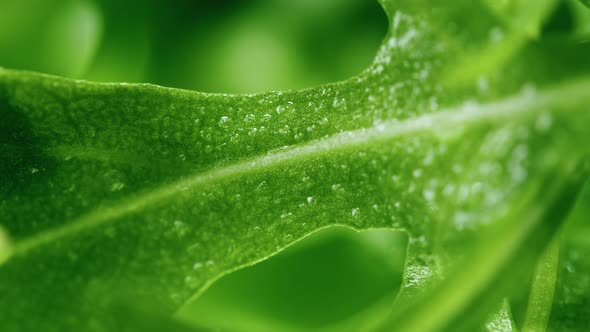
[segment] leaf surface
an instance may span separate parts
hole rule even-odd
[[[360,75],[345,81],[306,90],[250,95],[207,94],[143,84],[93,83],[0,68],[1,158],[0,217],[13,245],[4,247],[4,263],[0,267],[0,308],[3,331],[109,331],[117,328],[110,308],[142,303],[142,310],[171,314],[222,275],[270,256],[310,233],[331,225],[345,225],[356,229],[391,228],[409,233],[408,253],[402,289],[395,306],[401,314],[427,293],[442,303],[471,276],[481,276],[482,282],[458,293],[446,312],[420,304],[421,317],[433,316],[427,325],[414,325],[417,317],[409,314],[393,322],[408,330],[439,330],[451,326],[472,327],[482,323],[508,291],[511,279],[501,278],[539,231],[540,248],[550,241],[568,206],[559,204],[571,181],[572,170],[588,151],[577,143],[587,139],[590,78],[587,66],[588,45],[546,40],[531,43],[523,38],[521,45],[461,77],[462,86],[448,86],[448,74],[462,69],[456,60],[463,51],[487,49],[482,37],[507,17],[495,15],[483,2],[458,1],[452,6],[433,5],[427,1],[382,1],[392,24],[373,65]],[[461,313],[474,301],[482,303],[475,315],[463,321]],[[472,266],[455,279],[449,281],[456,266]],[[559,217],[551,227],[545,228],[547,215]],[[458,15],[468,10],[478,13],[476,19]],[[504,285],[497,295],[489,290],[496,284]],[[497,247],[505,234],[508,246]],[[533,253],[528,261],[532,267],[537,256]],[[471,29],[456,29],[459,21]],[[542,196],[543,185],[553,190]],[[559,213],[549,210],[556,206],[565,209]],[[495,73],[486,69],[492,63]]]

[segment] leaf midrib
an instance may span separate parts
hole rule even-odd
[[[533,96],[525,94],[514,95],[495,102],[474,106],[449,108],[436,113],[430,113],[402,121],[393,120],[383,122],[367,128],[341,132],[328,137],[285,149],[273,150],[264,155],[222,166],[218,168],[184,177],[177,181],[146,191],[107,207],[101,207],[59,227],[29,237],[16,244],[12,257],[26,254],[35,249],[60,238],[70,236],[80,231],[113,222],[122,217],[167,200],[185,190],[240,175],[245,175],[309,157],[328,152],[342,151],[369,143],[381,143],[395,138],[420,133],[443,134],[449,129],[456,131],[458,127],[483,122],[489,120],[496,121],[508,118],[520,118],[546,110],[556,106],[575,106],[590,101],[590,97],[587,93],[587,88],[590,84],[590,76],[580,79],[562,83],[557,87],[541,90]]]

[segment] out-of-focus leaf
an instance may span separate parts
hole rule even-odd
[[[539,261],[534,274],[532,282],[532,288],[529,295],[528,303],[523,324],[521,331],[542,331],[546,329],[554,297],[556,284],[559,249],[557,238],[547,249]]]
[[[573,0],[568,3],[573,13],[576,25],[575,29],[575,33],[582,38],[586,38],[586,42],[590,35],[590,8],[584,6],[578,1]],[[585,1],[580,1],[583,3]]]
[[[63,1],[47,0],[25,0],[21,1],[3,1],[0,5],[0,65],[20,69],[29,69],[76,78],[84,76],[93,59],[100,42],[102,34],[102,14],[98,6],[89,1],[83,0],[69,0]]]
[[[328,329],[337,324],[340,331],[344,329],[358,330],[357,322],[350,322],[344,326],[339,321],[349,321],[354,315],[363,315],[367,308],[384,303],[389,307],[400,287],[402,274],[406,241],[400,232],[385,230],[374,230],[358,233],[349,229],[337,227],[324,230],[297,243],[280,254],[254,266],[236,272],[222,278],[195,301],[188,304],[176,316],[209,327],[223,328],[229,331],[272,331]]]
[[[432,289],[422,294],[407,307],[395,311],[391,319],[382,324],[380,330],[385,331],[397,328],[403,331],[472,331],[480,319],[490,311],[486,308],[498,302],[508,293],[514,290],[528,276],[528,272],[535,264],[539,257],[538,252],[544,250],[547,245],[547,241],[552,239],[560,223],[554,220],[564,220],[582,185],[580,164],[575,160],[567,160],[555,170],[554,177],[536,183],[536,188],[515,205],[514,214],[499,222],[474,246],[473,252],[467,254],[463,262],[455,266],[448,278]],[[542,309],[534,313],[537,317],[526,317],[524,327],[528,331],[530,326],[545,328],[547,314]],[[538,305],[535,300],[533,291],[532,305]],[[469,317],[464,317],[464,312],[469,312]],[[518,226],[514,224],[514,220],[519,220]],[[535,202],[537,207],[531,209]]]
[[[100,5],[105,20],[103,38],[102,42],[96,52],[96,56],[84,77],[86,79],[98,81],[141,82],[145,82],[148,75],[152,44],[151,36],[153,28],[151,22],[156,12],[153,1],[125,1],[101,0]]]
[[[293,1],[260,0],[238,1],[189,1],[177,0],[160,6],[152,24],[153,41],[148,80],[169,86],[187,88],[210,92],[233,92],[248,93],[275,90],[286,90],[309,87],[345,79],[365,69],[371,62],[387,30],[387,20],[377,1],[351,0]]]
[[[590,229],[587,218],[590,214],[590,188],[587,184],[568,222],[567,226],[562,237],[562,247],[559,259],[559,266],[556,293],[549,322],[549,331],[586,331],[590,326],[590,265],[586,259],[590,253],[590,246],[587,240],[590,235]]]

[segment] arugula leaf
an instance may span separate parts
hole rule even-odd
[[[575,24],[575,34],[580,37],[587,39],[590,34],[590,12],[589,8],[583,6],[580,4],[585,2],[583,1],[571,1],[569,4],[571,9],[573,13]]]
[[[590,249],[586,240],[588,233],[587,217],[590,205],[590,192],[587,184],[571,215],[561,237],[562,247],[560,251],[555,296],[548,325],[548,331],[582,331],[587,329],[590,324],[588,312],[589,306],[588,290],[590,286],[590,270],[587,262],[584,258]]]
[[[537,266],[529,299],[529,304],[527,308],[525,319],[521,331],[541,331],[545,329],[548,321],[551,307],[553,302],[557,275],[557,264],[559,252],[559,247],[557,242],[553,242],[547,249]]]
[[[534,265],[538,256],[537,252],[545,247],[547,237],[551,238],[559,224],[554,220],[561,220],[568,211],[581,185],[579,179],[568,174],[567,170],[559,170],[554,175],[558,178],[565,175],[566,181],[549,178],[545,181],[536,184],[537,188],[528,195],[515,210],[517,214],[509,215],[509,218],[500,222],[486,235],[487,239],[479,241],[460,268],[452,272],[453,277],[445,280],[428,294],[394,316],[390,323],[384,324],[383,330],[389,330],[393,327],[406,331],[462,330],[470,331],[478,321],[478,315],[485,316],[487,310],[482,308],[495,303],[501,299],[507,289],[514,287],[514,282],[526,275],[528,265]],[[575,166],[568,171],[576,173],[577,162],[567,161],[566,165]],[[531,211],[531,201],[537,202],[541,199],[545,201]],[[464,317],[463,313],[471,306],[470,317]],[[542,320],[536,318],[535,323],[544,324]],[[518,225],[514,225],[514,220],[522,220]],[[529,323],[525,320],[525,329],[529,327]],[[498,240],[502,240],[502,245],[498,246]],[[423,319],[427,314],[430,319]],[[457,296],[462,292],[466,294]]]
[[[180,319],[219,329],[231,331],[260,331],[317,330],[358,330],[362,323],[354,320],[372,320],[366,311],[375,305],[389,309],[401,283],[406,242],[406,238],[403,233],[383,229],[358,232],[342,227],[331,227],[306,237],[280,254],[254,266],[238,271],[219,280],[200,297],[182,308],[176,315]]]
[[[563,56],[584,60],[589,53],[587,45],[542,40],[530,45],[527,38],[516,38],[519,46],[486,59],[481,67],[464,68],[459,55],[487,49],[489,29],[506,22],[506,15],[493,14],[483,2],[458,1],[451,6],[423,1],[382,1],[391,21],[391,29],[371,68],[350,80],[306,90],[250,95],[207,94],[140,84],[102,84],[64,79],[46,75],[0,69],[0,109],[2,113],[0,215],[14,245],[0,268],[0,307],[3,331],[106,331],[118,328],[111,308],[141,306],[138,311],[171,314],[222,275],[265,258],[318,229],[337,224],[362,229],[381,227],[407,231],[409,238],[406,270],[392,318],[383,326],[422,331],[480,326],[498,304],[534,267],[538,254],[552,239],[581,181],[572,174],[589,150],[577,143],[588,139],[588,64],[579,61],[563,62]],[[460,87],[448,84],[448,73],[462,73]],[[522,269],[509,273],[519,262],[523,256]],[[477,13],[475,19],[464,16],[465,11]]]

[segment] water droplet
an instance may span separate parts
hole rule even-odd
[[[413,171],[413,175],[415,178],[419,178],[421,177],[423,173],[422,169],[417,169]]]
[[[229,117],[225,116],[222,116],[219,121],[218,123],[220,127],[227,128],[229,120],[230,120]]]
[[[472,218],[471,214],[461,211],[457,211],[453,216],[453,221],[455,225],[458,230],[462,230],[466,227],[467,227],[470,222]]]
[[[280,134],[288,134],[290,130],[290,129],[289,125],[286,125],[278,130]]]
[[[522,87],[521,92],[522,97],[529,99],[532,99],[536,97],[537,93],[537,89],[535,85],[531,83],[527,83]]]
[[[340,184],[333,184],[331,187],[332,190],[337,192],[342,191],[342,185]]]
[[[540,132],[544,132],[551,128],[553,121],[551,114],[547,113],[542,113],[536,120],[535,125],[535,129]]]
[[[193,269],[197,270],[203,267],[203,264],[200,262],[196,262],[195,264],[194,262]]]
[[[432,190],[427,189],[423,191],[423,196],[428,202],[432,202],[434,200],[435,196],[435,192]]]
[[[501,28],[497,27],[493,27],[489,32],[489,40],[494,43],[498,43],[502,41],[504,38],[504,34]]]
[[[485,93],[489,91],[490,84],[488,78],[484,76],[481,76],[477,81],[477,88],[480,93]]]
[[[406,268],[406,286],[418,286],[423,285],[431,278],[433,273],[431,269],[427,266],[423,266],[411,265]]]
[[[179,220],[175,220],[173,223],[175,233],[180,237],[184,237],[187,233],[188,232],[188,228],[186,224],[183,222]]]
[[[360,209],[358,208],[353,208],[351,212],[351,213],[353,217],[357,217],[360,213]]]
[[[423,161],[423,164],[426,166],[431,165],[433,163],[434,159],[434,155],[432,151],[429,151],[427,155],[425,157]]]
[[[310,204],[313,202],[313,198],[314,197],[310,196],[308,197],[307,198],[307,203]]]
[[[453,194],[455,190],[455,186],[451,184],[447,184],[444,188],[443,191],[444,196],[448,197],[452,195]]]

